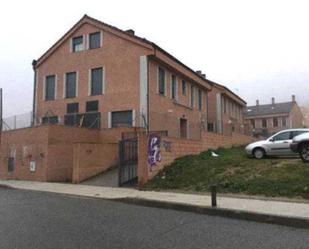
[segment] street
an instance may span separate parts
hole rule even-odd
[[[160,249],[166,248],[189,249],[208,248],[212,249],[237,248],[263,248],[280,249],[289,248],[293,249],[308,248],[309,242],[309,230],[294,229],[288,227],[250,222],[169,210],[130,205],[96,199],[67,196],[55,194],[0,188],[0,249],[30,249],[34,248],[43,249],[64,249],[127,248],[131,249],[152,248]]]

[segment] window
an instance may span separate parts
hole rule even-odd
[[[83,50],[84,49],[83,40],[83,36],[78,36],[80,37],[76,37],[72,39],[72,51],[74,52],[78,52]]]
[[[286,117],[282,117],[282,125],[284,128],[287,124],[287,118]]]
[[[251,120],[251,124],[253,128],[254,130],[255,128],[255,120],[253,119]]]
[[[273,141],[277,141],[290,140],[291,138],[291,132],[283,132],[273,137]]]
[[[8,160],[8,172],[13,172],[15,168],[15,158],[13,157],[9,157]]]
[[[292,138],[293,138],[304,133],[307,133],[309,131],[300,130],[302,131],[293,131],[292,134]]]
[[[195,86],[191,85],[190,90],[190,104],[191,108],[194,108],[194,87]]]
[[[202,92],[199,88],[198,90],[198,108],[201,112],[202,108]]]
[[[180,138],[187,138],[187,134],[188,136],[187,131],[188,127],[187,120],[183,118],[180,118]]]
[[[274,127],[278,127],[278,118],[273,118],[273,125]]]
[[[100,102],[96,101],[89,101],[87,102],[86,103],[86,112],[98,112],[98,103]]]
[[[215,128],[214,123],[208,123],[207,126],[207,130],[210,132],[215,132]]]
[[[101,68],[94,68],[96,69],[92,69],[91,72],[90,95],[94,96],[95,95],[100,95],[102,94],[103,76],[103,69]]]
[[[97,33],[93,33],[89,35],[89,49],[93,49],[100,48],[101,46],[101,33],[99,32],[95,32]]]
[[[50,117],[43,117],[42,120],[42,124],[57,124],[59,123],[58,116],[52,116]]]
[[[45,80],[45,99],[46,101],[50,100],[54,100],[55,98],[55,82],[56,78],[55,75],[50,75],[52,76],[47,76]]]
[[[78,113],[79,111],[79,103],[69,103],[71,104],[67,104],[67,113],[69,114],[74,113]]]
[[[227,104],[227,99],[224,98],[224,113],[228,112],[227,111],[227,106],[228,102]]]
[[[66,73],[65,90],[65,97],[68,98],[72,98],[76,97],[76,87],[77,77],[76,72],[72,72],[70,73]]]
[[[111,116],[112,120],[112,126],[113,128],[118,127],[132,127],[132,111],[118,111],[116,112],[112,112]]]
[[[262,127],[265,128],[267,127],[267,120],[266,119],[262,119]]]
[[[176,77],[177,76],[173,75],[171,77],[171,98],[174,100],[176,100]]]
[[[158,90],[159,94],[164,95],[165,95],[165,70],[161,68],[159,68],[158,77],[159,80],[158,85]]]
[[[182,95],[184,95],[185,97],[186,93],[186,81],[184,80],[182,80]]]

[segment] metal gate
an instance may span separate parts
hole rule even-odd
[[[119,187],[126,185],[128,185],[128,186],[137,184],[137,176],[138,154],[138,140],[137,138],[134,138],[130,139],[125,139],[120,141],[119,144],[119,161],[120,159],[119,166]]]

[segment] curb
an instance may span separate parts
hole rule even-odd
[[[206,207],[177,203],[172,203],[160,201],[135,198],[118,198],[111,201],[116,201],[128,204],[159,208],[176,210],[179,211],[190,212],[194,213],[214,216],[218,216],[226,218],[237,219],[257,222],[270,224],[281,225],[296,228],[309,229],[309,219],[305,218],[300,218],[296,217],[275,215],[258,213],[236,210],[222,208],[216,207]]]
[[[15,188],[9,185],[4,184],[0,184],[0,188],[13,189]]]

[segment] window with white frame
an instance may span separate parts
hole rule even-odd
[[[75,72],[65,73],[65,98],[72,98],[76,97],[77,87],[77,73]]]
[[[102,67],[100,68],[91,69],[90,78],[90,95],[92,96],[97,95],[101,95],[103,92],[103,69]]]
[[[84,50],[84,41],[83,36],[79,36],[72,39],[72,52],[78,52]]]
[[[186,81],[184,80],[182,80],[182,95],[184,95],[185,97],[186,93]]]
[[[171,99],[176,100],[177,96],[176,97],[177,92],[176,94],[177,89],[176,82],[176,77],[175,75],[171,75]]]
[[[194,95],[194,91],[195,89],[193,85],[191,83],[190,90],[190,104],[191,108],[194,108],[194,102],[195,100]]]
[[[202,90],[200,89],[198,89],[198,108],[200,112],[202,109]]]
[[[55,98],[55,92],[56,76],[54,75],[49,75],[51,76],[46,76],[45,81],[45,100],[47,101],[56,99]]]
[[[165,70],[159,67],[158,72],[158,93],[162,95],[165,95]]]
[[[101,32],[97,32],[89,34],[89,49],[93,49],[100,48],[101,46]]]
[[[133,125],[133,115],[131,110],[127,111],[120,111],[112,112],[111,115],[111,124],[112,128],[121,127],[132,127]]]

